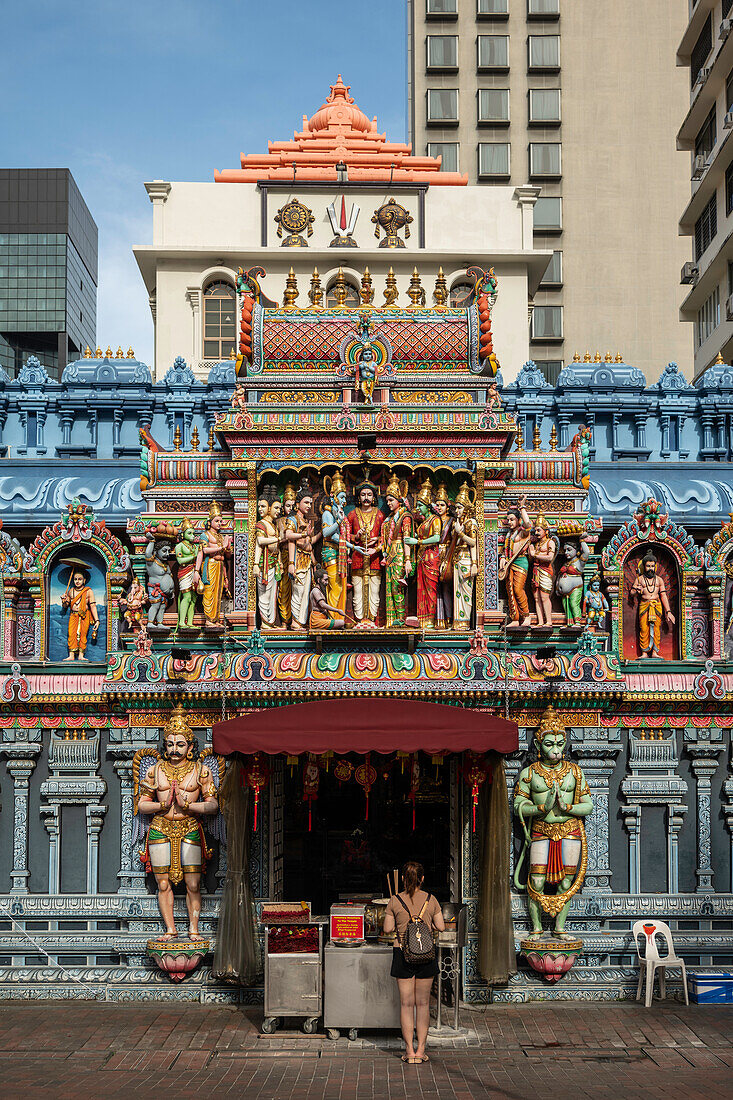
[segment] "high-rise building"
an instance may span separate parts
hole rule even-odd
[[[690,372],[693,351],[687,327],[678,323],[680,269],[689,256],[689,244],[677,236],[677,220],[687,198],[687,165],[676,149],[675,136],[687,94],[686,81],[675,65],[675,52],[687,15],[687,0],[624,0],[601,6],[589,0],[408,0],[408,66],[410,134],[415,154],[442,156],[443,169],[468,173],[470,182],[485,184],[538,184],[542,189],[535,210],[535,244],[554,253],[534,300],[530,352],[551,379],[574,353],[614,347],[626,361],[654,374],[661,354]],[[698,0],[697,8],[714,6]]]
[[[699,0],[690,4],[689,21],[680,40],[677,56],[679,64],[689,71],[689,100],[685,104],[678,136],[678,148],[689,151],[691,184],[684,198],[679,226],[680,234],[693,237],[692,257],[681,272],[686,294],[681,309],[681,318],[693,324],[694,372],[696,379],[720,356],[728,363],[733,352],[733,236],[731,232],[733,209],[733,145],[729,140],[733,122],[733,0]]]
[[[98,229],[69,169],[0,169],[0,365],[13,377],[30,354],[37,356],[52,378],[59,378],[69,356],[75,356],[96,341]]]

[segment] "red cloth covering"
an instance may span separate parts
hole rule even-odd
[[[213,750],[224,755],[237,751],[246,755],[258,753],[298,755],[307,752],[320,755],[331,750],[335,754],[401,751],[409,753],[421,751],[435,755],[468,751],[483,753],[493,750],[508,754],[518,749],[518,728],[515,722],[475,710],[412,699],[347,697],[299,703],[264,709],[218,723],[213,728]]]

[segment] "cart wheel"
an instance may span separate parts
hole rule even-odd
[[[348,1039],[351,1041],[355,1041],[358,1036],[358,1030],[355,1028],[351,1028],[348,1033]]]
[[[308,1018],[304,1021],[303,1025],[303,1029],[304,1033],[309,1034],[313,1034],[316,1030],[319,1017],[314,1018]]]
[[[338,1040],[340,1037],[340,1030],[332,1028],[327,1028],[326,1033],[329,1040],[334,1041]]]
[[[272,1034],[276,1030],[277,1024],[277,1018],[267,1017],[263,1020],[262,1027],[262,1033],[267,1034]]]

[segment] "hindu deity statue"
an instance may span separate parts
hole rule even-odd
[[[371,405],[373,401],[373,395],[376,379],[376,361],[373,346],[368,340],[364,342],[359,358],[359,386],[366,402]]]
[[[450,501],[445,484],[441,482],[435,495],[433,509],[440,522],[441,528],[440,540],[438,545],[439,561],[439,577],[437,587],[436,616],[436,629],[448,629],[452,626],[453,614],[453,561],[457,538],[453,529],[455,510]]]
[[[64,564],[70,569],[67,587],[61,598],[62,609],[69,612],[68,631],[67,635],[68,653],[67,661],[84,661],[90,629],[92,641],[96,641],[99,627],[99,615],[95,595],[89,586],[90,572],[86,564],[77,559],[67,559]]]
[[[583,599],[582,611],[584,619],[588,626],[594,629],[603,629],[605,622],[605,617],[611,609],[608,600],[601,589],[601,577],[597,574],[592,577]]]
[[[381,528],[381,544],[385,568],[386,584],[386,627],[403,626],[406,620],[406,605],[407,579],[412,569],[411,546],[416,544],[416,540],[410,537],[412,526],[411,516],[405,504],[407,489],[407,483],[392,475],[385,491],[388,514]]]
[[[327,596],[330,604],[344,610],[346,605],[346,600],[348,565],[348,539],[345,526],[347,493],[346,486],[340,470],[337,470],[332,479],[328,474],[324,477],[323,486],[328,498],[322,510],[322,538],[321,559],[328,578],[328,589]]]
[[[223,628],[222,595],[230,595],[227,571],[227,559],[232,556],[232,537],[221,533],[224,522],[219,504],[215,501],[210,504],[206,540],[199,547],[196,563],[196,570],[200,576],[206,629],[219,629]]]
[[[557,551],[557,542],[550,536],[549,525],[545,515],[539,514],[533,527],[529,549],[529,554],[533,565],[532,576],[532,586],[538,627],[552,627],[552,614],[551,597],[554,581],[554,569],[553,564]]]
[[[147,582],[147,593],[149,601],[148,622],[148,630],[160,631],[164,629],[163,619],[166,608],[173,599],[175,589],[170,559],[174,546],[175,532],[171,524],[159,523],[151,532],[145,551]]]
[[[372,483],[366,480],[355,487],[357,506],[346,516],[346,525],[352,550],[351,561],[354,616],[359,626],[371,627],[375,625],[379,609],[381,582],[380,552],[381,546],[381,534],[384,515],[377,506],[377,487]]]
[[[293,630],[304,631],[308,629],[309,601],[312,579],[312,567],[315,561],[313,552],[314,534],[312,514],[313,495],[309,488],[303,486],[297,493],[294,512],[286,520],[286,537],[288,541],[289,555],[288,571],[291,584],[291,613]]]
[[[211,770],[198,759],[198,747],[182,708],[173,711],[165,729],[162,751],[140,750],[133,762],[135,813],[154,815],[147,831],[145,847],[140,856],[147,869],[152,870],[157,883],[159,911],[165,926],[165,938],[174,939],[177,935],[174,918],[174,899],[171,885],[184,881],[189,924],[189,939],[198,940],[201,903],[201,876],[211,852],[207,848],[200,817],[218,813],[217,789]],[[145,755],[156,761],[140,776],[140,766]]]
[[[291,483],[287,483],[283,493],[282,511],[277,520],[277,526],[281,564],[280,570],[281,574],[277,595],[278,609],[282,626],[288,628],[292,620],[291,605],[291,579],[288,571],[289,563],[289,544],[286,537],[286,527],[288,519],[293,511],[296,495],[295,487]]]
[[[518,506],[508,509],[506,516],[507,531],[499,557],[498,578],[506,582],[510,626],[530,626],[531,621],[526,590],[526,584],[529,567],[529,548],[531,540],[532,525],[526,510],[526,497],[522,496],[518,502]]]
[[[591,555],[590,547],[581,539],[579,543],[573,540],[566,542],[563,547],[565,561],[559,570],[554,589],[561,598],[567,625],[572,626],[580,624],[583,598],[583,566],[589,559]]]
[[[309,627],[311,631],[342,629],[346,626],[346,614],[343,608],[329,603],[328,594],[330,583],[328,575],[322,566],[315,565],[313,575],[313,584],[309,599],[310,610]]]
[[[123,617],[127,630],[133,630],[138,629],[142,626],[145,609],[149,601],[144,587],[137,577],[133,576],[132,581],[124,597],[120,598],[119,603],[123,613]]]
[[[258,502],[258,521],[256,525],[256,533],[253,570],[256,581],[258,606],[261,622],[261,628],[266,631],[277,630],[277,595],[278,585],[281,578],[281,559],[279,549],[279,539],[277,525],[282,507],[282,502],[278,498],[269,503],[267,498],[261,497]]]
[[[514,810],[520,820],[525,837],[524,846],[514,876],[515,887],[522,891],[526,888],[519,882],[520,870],[529,849],[529,869],[526,887],[529,911],[534,935],[542,935],[542,912],[555,918],[554,932],[563,935],[571,900],[582,886],[587,866],[587,846],[584,821],[594,807],[584,773],[578,765],[564,758],[567,741],[565,726],[552,707],[547,707],[534,737],[539,759],[521,771],[515,790]],[[547,885],[556,886],[556,893],[547,895],[545,891]]]
[[[437,591],[439,577],[440,559],[439,545],[441,534],[441,523],[439,518],[432,510],[432,484],[429,478],[422,483],[415,501],[415,507],[417,527],[414,537],[406,539],[407,544],[417,548],[417,615],[420,626],[424,628],[434,628],[436,619]]]
[[[662,617],[670,629],[675,625],[676,619],[671,610],[665,582],[657,572],[657,558],[650,549],[640,561],[637,570],[638,575],[630,590],[630,598],[638,597],[637,639],[642,658],[660,658]]]
[[[475,492],[465,481],[461,486],[455,500],[456,517],[453,523],[453,529],[456,541],[453,556],[453,630],[465,633],[470,629],[475,580],[478,573],[478,553],[479,525],[474,515],[475,503]]]
[[[178,628],[189,629],[193,627],[193,620],[200,576],[196,570],[196,562],[198,551],[196,531],[188,519],[184,519],[179,531],[179,538],[174,551],[178,564]]]

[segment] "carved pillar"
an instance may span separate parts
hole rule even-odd
[[[133,808],[132,759],[136,750],[134,746],[109,747],[107,753],[114,757],[113,766],[120,783],[120,868],[117,875],[119,883],[118,894],[137,894],[145,891],[145,872],[141,865],[136,861],[132,846]]]
[[[669,803],[667,810],[667,848],[668,882],[667,888],[669,893],[674,894],[679,893],[679,834],[684,821],[684,815],[687,811],[687,806],[676,803]]]
[[[558,410],[557,417],[559,432],[559,448],[564,451],[569,445],[569,427],[571,416],[569,412]]]
[[[640,887],[640,827],[642,806],[660,805],[666,807],[667,853],[667,891],[677,894],[679,881],[678,838],[686,810],[687,783],[676,773],[679,761],[676,733],[672,731],[668,737],[662,736],[662,730],[650,731],[642,730],[640,737],[629,731],[629,769],[621,784],[621,792],[627,803],[622,809],[625,823],[630,835],[630,879],[637,887],[630,892],[638,892]]]
[[[696,874],[697,880],[696,893],[710,893],[714,891],[711,848],[711,782],[719,763],[719,757],[723,747],[721,729],[692,729],[692,739],[686,743],[686,749],[691,757],[691,765],[696,781],[697,807],[697,863]]]
[[[249,464],[247,470],[247,477],[229,478],[227,482],[227,489],[234,502],[234,527],[233,562],[234,584],[233,611],[228,617],[231,623],[243,624],[246,629],[254,629],[255,622],[256,595],[254,589],[255,580],[252,571],[254,542],[250,548],[250,533],[254,537],[254,529],[256,521],[256,478],[254,464]]]
[[[661,444],[660,453],[661,457],[665,458],[669,457],[671,452],[670,441],[670,416],[664,413],[661,417]]]
[[[636,412],[635,416],[636,440],[635,444],[637,448],[642,449],[646,448],[646,436],[647,410]]]
[[[28,867],[28,830],[29,780],[42,749],[41,743],[23,742],[4,746],[1,753],[7,757],[7,769],[14,783],[13,812],[13,863],[11,873],[12,883],[10,893],[14,895],[24,895],[29,893],[27,882],[30,874]]]
[[[594,806],[592,813],[585,820],[588,848],[588,870],[585,882],[598,892],[611,893],[611,875],[609,845],[610,838],[609,781],[615,767],[617,757],[621,749],[620,730],[615,728],[603,729],[599,727],[592,727],[574,730],[573,745],[578,762],[586,777]]]
[[[87,850],[87,893],[93,894],[98,892],[98,867],[99,837],[104,821],[104,816],[107,811],[107,807],[99,804],[86,804],[86,824],[88,841]]]
[[[204,358],[203,353],[203,345],[201,337],[201,290],[197,287],[188,287],[186,291],[186,298],[192,310],[192,342],[190,359],[190,363],[197,364]]]
[[[629,805],[622,808],[624,824],[629,834],[629,894],[638,894],[640,890],[640,845],[641,807],[637,805]]]
[[[59,893],[60,870],[59,858],[60,854],[59,840],[60,836],[60,806],[57,803],[40,807],[40,813],[49,836],[48,894],[54,895]]]

